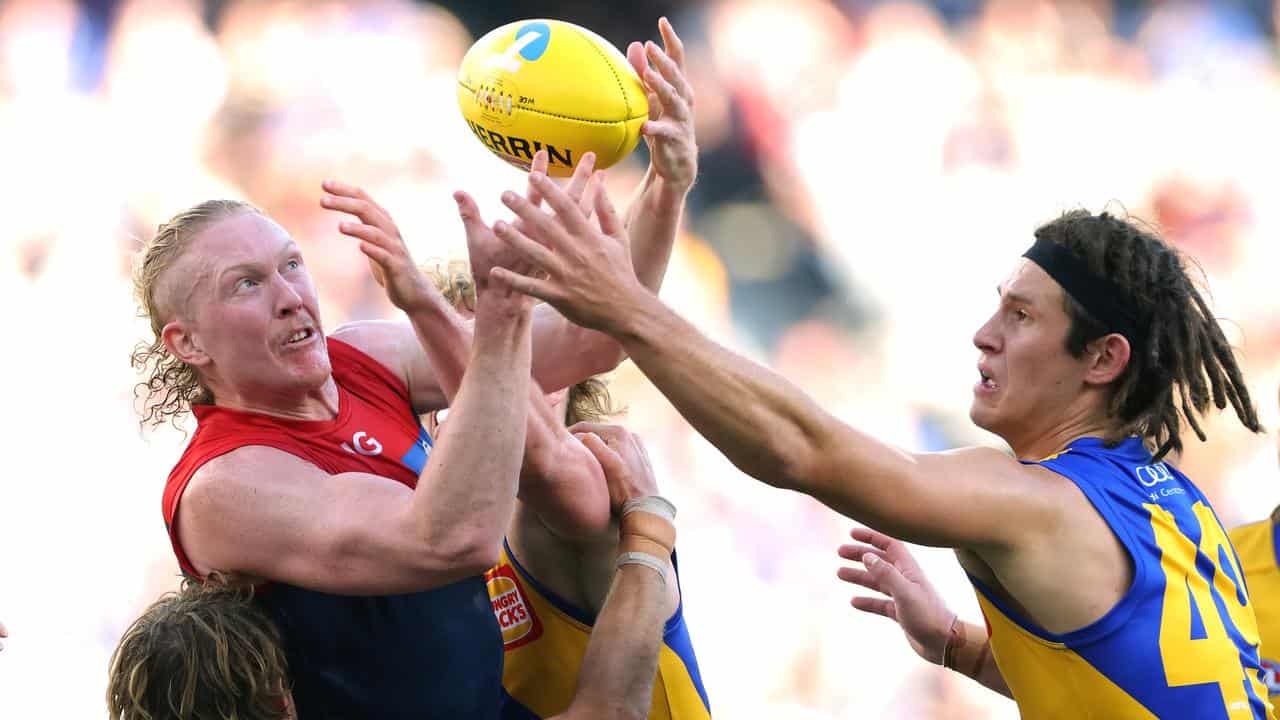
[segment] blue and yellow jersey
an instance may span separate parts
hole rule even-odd
[[[1130,589],[1105,616],[1084,628],[1064,634],[1047,633],[1005,603],[979,580],[971,577],[990,630],[992,653],[1024,717],[1042,719],[1170,720],[1174,718],[1256,720],[1273,717],[1260,671],[1258,628],[1237,555],[1213,510],[1198,488],[1168,463],[1154,461],[1139,439],[1130,438],[1108,449],[1099,438],[1083,438],[1072,443],[1065,452],[1038,463],[1074,482],[1124,545],[1133,560],[1134,576]]]
[[[506,704],[503,720],[537,720],[565,712],[573,698],[581,665],[585,656],[594,618],[589,614],[569,604],[539,583],[517,561],[505,541],[501,561],[485,575],[492,606],[502,632],[505,650],[503,680]],[[649,719],[654,720],[706,720],[710,718],[709,705],[684,618],[682,600],[675,613],[666,623]]]
[[[1280,519],[1280,507],[1269,519],[1237,527],[1230,531],[1229,536],[1238,554],[1254,607],[1261,639],[1260,652],[1264,683],[1273,699],[1280,694],[1280,546],[1277,542],[1276,524]]]

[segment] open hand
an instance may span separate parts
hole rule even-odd
[[[359,222],[347,220],[339,224],[340,233],[360,240],[360,250],[367,258],[375,280],[385,289],[391,302],[403,311],[410,312],[432,299],[432,294],[439,293],[413,261],[398,228],[387,211],[375,202],[359,187],[335,180],[325,180],[322,186],[326,193],[321,199],[321,207],[353,215]]]
[[[592,224],[571,197],[544,174],[530,172],[530,183],[554,211],[554,215],[547,214],[516,193],[504,192],[503,201],[522,221],[522,229],[506,223],[495,224],[494,231],[530,268],[523,269],[499,262],[489,273],[490,279],[516,291],[548,302],[570,320],[586,328],[606,330],[629,316],[629,307],[641,302],[650,294],[636,278],[625,228],[605,190],[601,187],[595,196],[595,208],[599,226]]]
[[[594,215],[596,194],[599,190],[602,176],[594,171],[596,156],[594,152],[586,152],[581,155],[572,175],[564,188],[564,192],[578,207],[585,217],[589,219]],[[548,152],[544,149],[534,153],[529,173],[530,178],[536,173],[546,175],[549,159]],[[543,204],[543,196],[531,179],[527,182],[525,197],[533,206],[541,209]],[[524,221],[518,217],[512,222],[516,228],[523,231],[525,227]]]
[[[692,186],[697,173],[697,151],[693,110],[694,98],[692,87],[684,75],[685,57],[684,45],[665,16],[658,22],[663,41],[663,48],[650,41],[645,43],[633,42],[627,48],[628,60],[643,82],[648,95],[649,119],[640,129],[649,148],[652,169],[664,180],[680,190]]]
[[[889,597],[883,598],[855,595],[850,603],[858,610],[887,617],[899,624],[912,648],[924,659],[936,664],[942,664],[944,650],[956,615],[948,609],[944,601],[930,583],[904,543],[891,537],[867,528],[858,527],[849,532],[855,543],[841,546],[838,550],[839,557],[863,564],[864,569],[853,567],[841,567],[836,574],[841,580],[870,589]]]

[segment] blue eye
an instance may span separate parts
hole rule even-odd
[[[292,259],[287,262],[287,267],[292,270],[297,269],[301,267],[301,262],[297,259]]]
[[[253,286],[257,284],[257,281],[251,278],[241,278],[237,283],[237,288],[248,288]]]

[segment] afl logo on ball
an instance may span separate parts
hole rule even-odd
[[[542,634],[541,624],[534,610],[528,601],[513,568],[504,564],[489,571],[486,575],[488,592],[493,610],[502,634],[505,650],[509,651],[534,641]]]

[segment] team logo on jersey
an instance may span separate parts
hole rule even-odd
[[[1280,694],[1280,662],[1262,658],[1261,661],[1261,676],[1263,684],[1267,687],[1268,693],[1271,697],[1275,697]]]
[[[491,605],[502,634],[505,650],[509,651],[532,642],[542,635],[542,626],[522,587],[513,567],[507,564],[502,564],[485,573]]]
[[[1158,484],[1173,479],[1172,473],[1165,463],[1160,462],[1150,465],[1144,465],[1136,467],[1134,471],[1140,483],[1146,487],[1153,487]]]
[[[375,456],[380,454],[383,449],[382,445],[377,439],[370,436],[365,431],[358,431],[353,434],[351,443],[342,443],[341,447],[347,452],[353,454],[358,454],[364,456]]]

